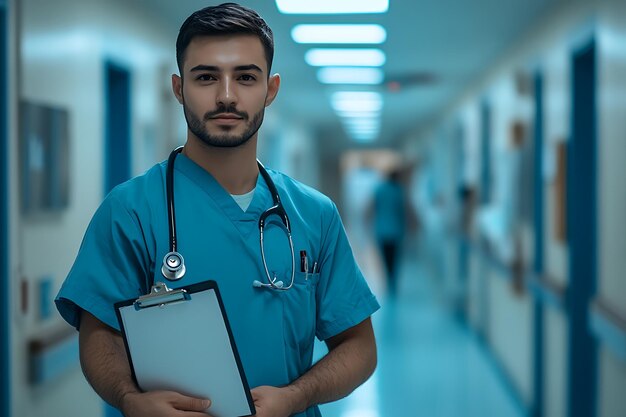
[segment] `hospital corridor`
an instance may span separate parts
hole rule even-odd
[[[0,417],[198,417],[291,417],[626,417],[626,2],[622,0],[476,0],[471,2],[410,0],[0,0],[0,385]]]

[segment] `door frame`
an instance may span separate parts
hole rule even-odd
[[[542,70],[538,69],[533,75],[535,110],[533,137],[533,169],[534,173],[533,180],[534,198],[533,205],[534,251],[532,273],[535,277],[540,279],[544,273],[544,229],[545,225],[544,210],[544,191],[543,168],[544,132],[543,93],[544,79]],[[533,299],[533,334],[533,369],[533,404],[531,412],[533,417],[543,417],[544,413],[544,314],[543,300],[537,296]]]
[[[0,263],[2,266],[0,272],[0,305],[2,309],[0,328],[0,358],[3,368],[7,370],[0,377],[0,407],[0,414],[9,416],[11,409],[11,402],[10,331],[9,282],[10,262],[9,241],[10,237],[9,224],[9,145],[9,122],[8,118],[9,104],[8,80],[9,74],[9,5],[7,0],[0,0],[0,75],[0,125],[0,231],[0,255],[5,261]]]

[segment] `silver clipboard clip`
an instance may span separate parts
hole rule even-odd
[[[191,295],[184,289],[169,289],[165,283],[161,282],[157,282],[152,287],[150,293],[139,297],[134,303],[135,310],[156,306],[161,306],[178,302],[187,301],[191,299]]]

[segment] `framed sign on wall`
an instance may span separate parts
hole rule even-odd
[[[59,211],[67,207],[69,202],[69,112],[62,108],[29,102],[20,102],[20,146],[21,208],[24,214],[32,214]]]

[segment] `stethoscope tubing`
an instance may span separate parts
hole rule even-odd
[[[280,199],[276,186],[261,162],[257,160],[259,171],[264,179],[272,196],[273,206],[263,212],[259,219],[260,247],[262,262],[268,283],[262,283],[257,280],[253,281],[253,287],[268,288],[279,291],[284,291],[292,288],[295,280],[295,254],[291,232],[291,227],[289,219]],[[291,253],[291,274],[289,286],[284,286],[282,281],[279,281],[276,275],[272,276],[267,265],[264,246],[264,231],[266,218],[272,215],[277,215],[281,220],[287,234]],[[163,259],[161,271],[163,276],[170,281],[182,279],[186,272],[184,259],[177,249],[177,237],[174,194],[174,163],[177,156],[183,149],[183,145],[174,149],[168,158],[168,164],[166,170],[166,195],[168,214],[169,238],[169,251]]]

